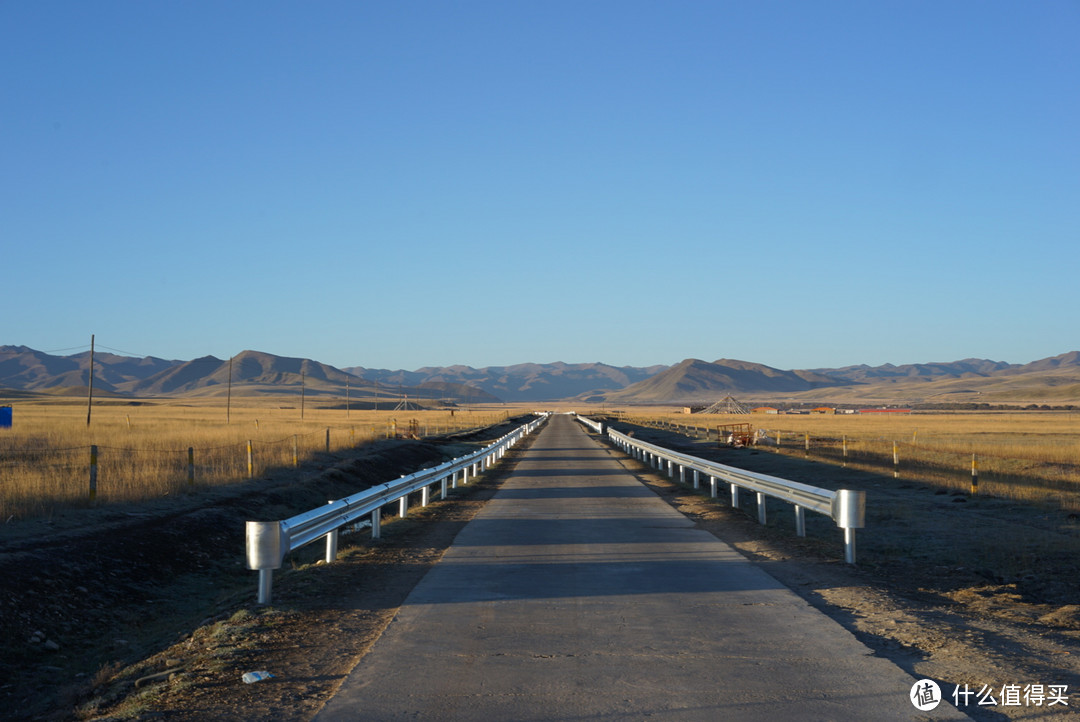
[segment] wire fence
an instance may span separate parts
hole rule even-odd
[[[0,523],[49,514],[62,506],[84,506],[96,503],[132,502],[184,493],[200,487],[225,485],[263,476],[275,471],[294,468],[323,454],[333,454],[386,438],[426,438],[481,429],[503,420],[501,416],[482,416],[454,423],[425,423],[418,419],[392,419],[379,423],[327,427],[265,440],[257,435],[248,440],[226,444],[179,447],[101,445],[51,446],[48,439],[31,437],[0,440]]]
[[[932,440],[902,440],[880,435],[828,434],[759,428],[755,433],[755,448],[892,476],[909,482],[929,485],[949,491],[1000,497],[1019,501],[1047,503],[1072,511],[1080,511],[1080,463],[1058,460],[1024,459],[980,449],[977,453],[948,448],[957,444],[936,443]],[[663,429],[698,439],[726,443],[719,425],[686,424],[663,418],[628,416],[622,420],[636,425]]]

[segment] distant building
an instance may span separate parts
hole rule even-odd
[[[764,406],[751,409],[751,413],[756,414],[779,414],[779,410],[777,408]]]
[[[817,408],[811,409],[810,414],[836,414],[836,409],[829,407],[819,407]]]

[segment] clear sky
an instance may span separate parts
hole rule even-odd
[[[181,360],[253,349],[344,366],[395,368],[561,361],[640,365],[732,357],[787,369],[986,358],[1020,364],[1080,348],[1080,6],[1078,0],[559,1],[192,2],[0,0],[0,342],[50,351],[88,346],[92,332],[101,348]]]

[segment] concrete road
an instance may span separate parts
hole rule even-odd
[[[626,471],[620,455],[589,437],[571,417],[556,416],[543,428],[500,491],[462,531],[444,557],[415,588],[392,623],[316,719],[320,721],[414,719],[441,720],[766,720],[965,719],[945,702],[932,712],[918,712],[908,699],[914,679],[885,659],[877,658],[853,636],[733,550],[671,508]]]

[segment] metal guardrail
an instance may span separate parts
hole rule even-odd
[[[587,426],[597,433],[602,435],[604,427],[602,423],[575,413],[574,415],[577,421]]]
[[[669,477],[674,478],[677,466],[680,482],[686,483],[686,471],[692,471],[694,489],[700,488],[701,474],[709,478],[712,498],[717,496],[717,481],[723,481],[730,485],[731,501],[733,508],[739,508],[739,495],[742,488],[757,492],[758,522],[766,524],[766,495],[794,504],[796,520],[796,531],[799,536],[805,536],[805,510],[810,510],[830,517],[844,532],[845,560],[854,565],[856,556],[855,529],[865,527],[865,492],[848,490],[833,491],[725,465],[677,452],[639,440],[610,428],[606,431],[608,438],[623,451],[651,466],[665,471]]]
[[[284,520],[246,522],[246,552],[248,568],[259,571],[258,604],[270,604],[273,570],[280,568],[286,554],[321,538],[326,538],[326,562],[334,561],[337,555],[338,533],[342,526],[360,522],[369,514],[373,538],[380,538],[381,509],[397,500],[401,517],[406,515],[408,507],[408,495],[420,490],[422,507],[429,503],[431,486],[440,482],[440,498],[446,499],[448,490],[468,481],[500,460],[506,452],[547,420],[545,413],[476,452],[369,489]]]

